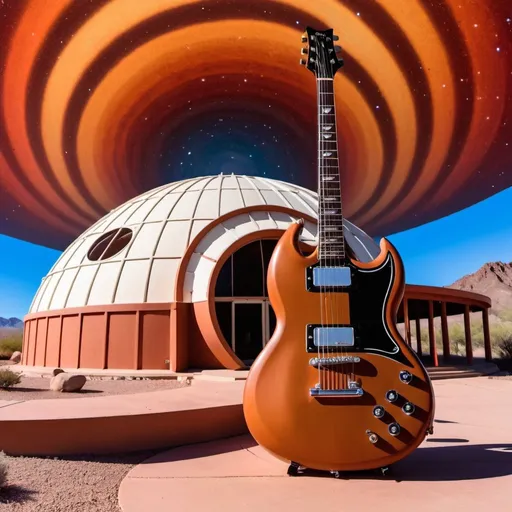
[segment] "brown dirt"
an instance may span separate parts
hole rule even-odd
[[[121,481],[131,468],[157,452],[148,451],[116,456],[88,456],[65,459],[58,458],[6,457],[8,465],[8,484],[4,489],[0,489],[0,511],[27,512],[117,512],[121,510],[118,504],[118,491]]]
[[[88,380],[80,392],[74,393],[56,392],[49,390],[50,378],[34,377],[22,377],[21,383],[10,389],[0,389],[0,400],[25,400],[97,397],[110,395],[131,394],[180,388],[186,386],[186,383],[168,379],[128,380]]]

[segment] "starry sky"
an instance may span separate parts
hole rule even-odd
[[[306,26],[335,29],[346,65],[335,82],[345,215],[372,235],[387,235],[417,226],[462,209],[512,185],[512,123],[511,5],[509,0],[333,0],[144,0],[1,0],[0,11],[0,233],[61,250],[103,214],[139,194],[170,181],[221,172],[266,175],[316,189],[316,89],[313,76],[298,65],[300,37]]]
[[[223,173],[259,175],[289,181],[316,190],[317,99],[314,77],[298,64],[301,35],[307,25],[320,29],[332,27],[339,36],[345,67],[336,75],[335,84],[344,215],[373,236],[390,235],[403,252],[412,282],[445,284],[460,276],[443,273],[453,258],[475,263],[483,259],[510,259],[502,237],[511,222],[509,210],[512,175],[512,5],[510,0],[263,0],[0,0],[0,255],[0,295],[18,282],[22,301],[13,309],[21,316],[38,283],[61,250],[98,219],[132,197],[169,182],[195,176]],[[435,238],[435,250],[429,247],[427,262],[421,237]],[[468,229],[476,220],[488,226],[477,231]],[[493,250],[484,252],[483,236]]]

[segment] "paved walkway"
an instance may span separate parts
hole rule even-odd
[[[507,512],[511,510],[510,493],[512,486],[512,380],[480,378],[435,381],[436,401],[435,432],[409,457],[394,466],[392,475],[384,479],[367,475],[347,480],[304,476],[293,478],[286,476],[287,465],[268,454],[247,435],[225,440],[186,446],[167,451],[135,467],[121,483],[119,498],[123,512],[156,512],[172,510],[183,512],[205,510],[209,512],[260,511],[298,512],[316,510],[324,512],[376,512],[406,508],[416,512],[432,512],[451,510]]]

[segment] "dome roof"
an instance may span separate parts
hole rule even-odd
[[[130,200],[109,213],[93,225],[65,250],[42,282],[31,306],[30,313],[94,305],[153,302],[174,302],[175,279],[181,260],[187,249],[198,235],[202,237],[194,251],[187,269],[184,300],[204,300],[205,286],[199,291],[198,278],[204,281],[220,255],[235,241],[249,232],[266,229],[284,229],[298,217],[282,212],[272,211],[272,207],[284,207],[317,218],[317,195],[310,190],[274,179],[235,175],[218,175],[194,178],[165,185]],[[370,261],[380,252],[379,247],[369,236],[349,222],[344,220],[346,240],[360,261]],[[316,225],[307,221],[302,236],[307,243],[315,244]],[[231,216],[206,234],[200,233],[219,217],[242,209],[240,214]],[[259,207],[257,211],[247,211],[251,207]]]

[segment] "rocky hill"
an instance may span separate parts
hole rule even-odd
[[[13,328],[17,329],[23,327],[23,321],[18,318],[13,317],[9,318],[6,318],[0,317],[0,327]]]
[[[508,263],[498,262],[493,262],[485,264],[475,272],[465,276],[447,287],[482,294],[491,298],[492,302],[492,309],[497,312],[506,309],[512,309],[512,262]]]

